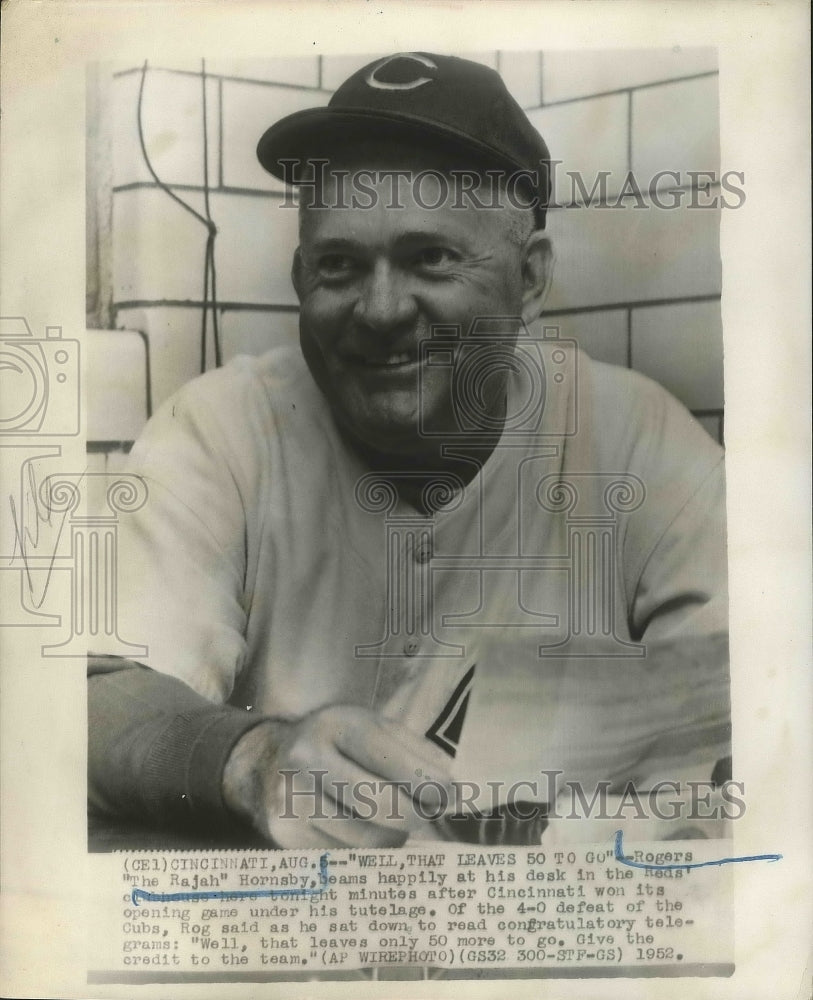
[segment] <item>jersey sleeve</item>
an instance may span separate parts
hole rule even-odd
[[[637,581],[630,616],[634,633],[650,641],[676,639],[682,636],[700,637],[726,632],[728,628],[728,605],[724,466],[721,458],[688,498],[657,540],[647,557]]]
[[[244,595],[246,567],[247,508],[251,510],[250,479],[244,472],[252,445],[238,422],[247,403],[240,378],[226,368],[189,384],[153,417],[131,454],[126,472],[142,478],[147,498],[140,508],[121,517],[118,571],[118,631],[124,642],[147,648],[133,657],[153,669],[172,675],[212,702],[224,703],[229,697],[245,659],[246,601]],[[102,646],[92,652],[110,652]]]
[[[628,543],[631,552],[627,577],[630,634],[645,648],[644,672],[646,680],[640,689],[648,698],[639,708],[653,737],[639,771],[652,779],[657,776],[681,777],[693,772],[710,776],[717,762],[730,754],[730,694],[725,477],[722,450],[675,400],[663,393],[658,401],[645,458],[637,472],[646,485],[650,514],[630,523]]]
[[[211,829],[235,826],[222,797],[222,773],[234,745],[250,729],[263,721],[262,716],[225,705],[214,705],[171,676],[117,657],[93,656],[88,661],[88,805],[91,816],[121,816],[156,825]]]

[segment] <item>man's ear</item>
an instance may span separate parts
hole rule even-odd
[[[300,303],[302,302],[304,285],[303,264],[301,256],[301,248],[297,247],[294,253],[292,262],[291,277],[294,288]]]
[[[530,325],[539,318],[551,284],[555,260],[551,242],[543,230],[535,230],[523,246],[521,267],[524,288],[522,306],[522,318],[526,325]]]

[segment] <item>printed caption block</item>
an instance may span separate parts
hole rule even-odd
[[[428,844],[389,852],[365,850],[124,853],[93,859],[95,888],[106,933],[90,934],[89,982],[177,981],[204,978],[302,979],[357,970],[406,967],[453,971],[489,969],[510,976],[727,976],[733,971],[731,867],[714,862],[731,855],[730,840],[625,843],[621,862],[612,843],[556,848],[489,849],[467,845]]]

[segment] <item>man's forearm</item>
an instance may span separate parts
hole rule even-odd
[[[278,754],[285,741],[284,729],[288,727],[286,723],[268,719],[263,723],[244,733],[234,745],[224,766],[221,786],[224,805],[231,814],[268,836],[268,804],[267,785],[269,776],[278,772]]]
[[[263,716],[255,716],[230,706],[214,705],[177,679],[123,659],[90,656],[89,660],[88,699],[89,746],[88,757],[88,794],[91,807],[109,814],[130,816],[143,822],[188,825],[205,819],[208,824],[228,826],[234,819],[222,794],[223,771],[232,750],[243,735],[263,721]]]

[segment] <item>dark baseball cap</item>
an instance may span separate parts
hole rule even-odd
[[[256,151],[262,167],[278,178],[296,184],[290,165],[316,159],[329,160],[332,150],[357,135],[371,135],[395,141],[422,141],[456,149],[470,156],[479,165],[524,173],[522,181],[534,196],[538,224],[543,228],[551,187],[549,150],[495,70],[462,58],[419,52],[400,53],[376,60],[354,73],[336,90],[327,106],[296,112],[275,123],[262,135]]]

